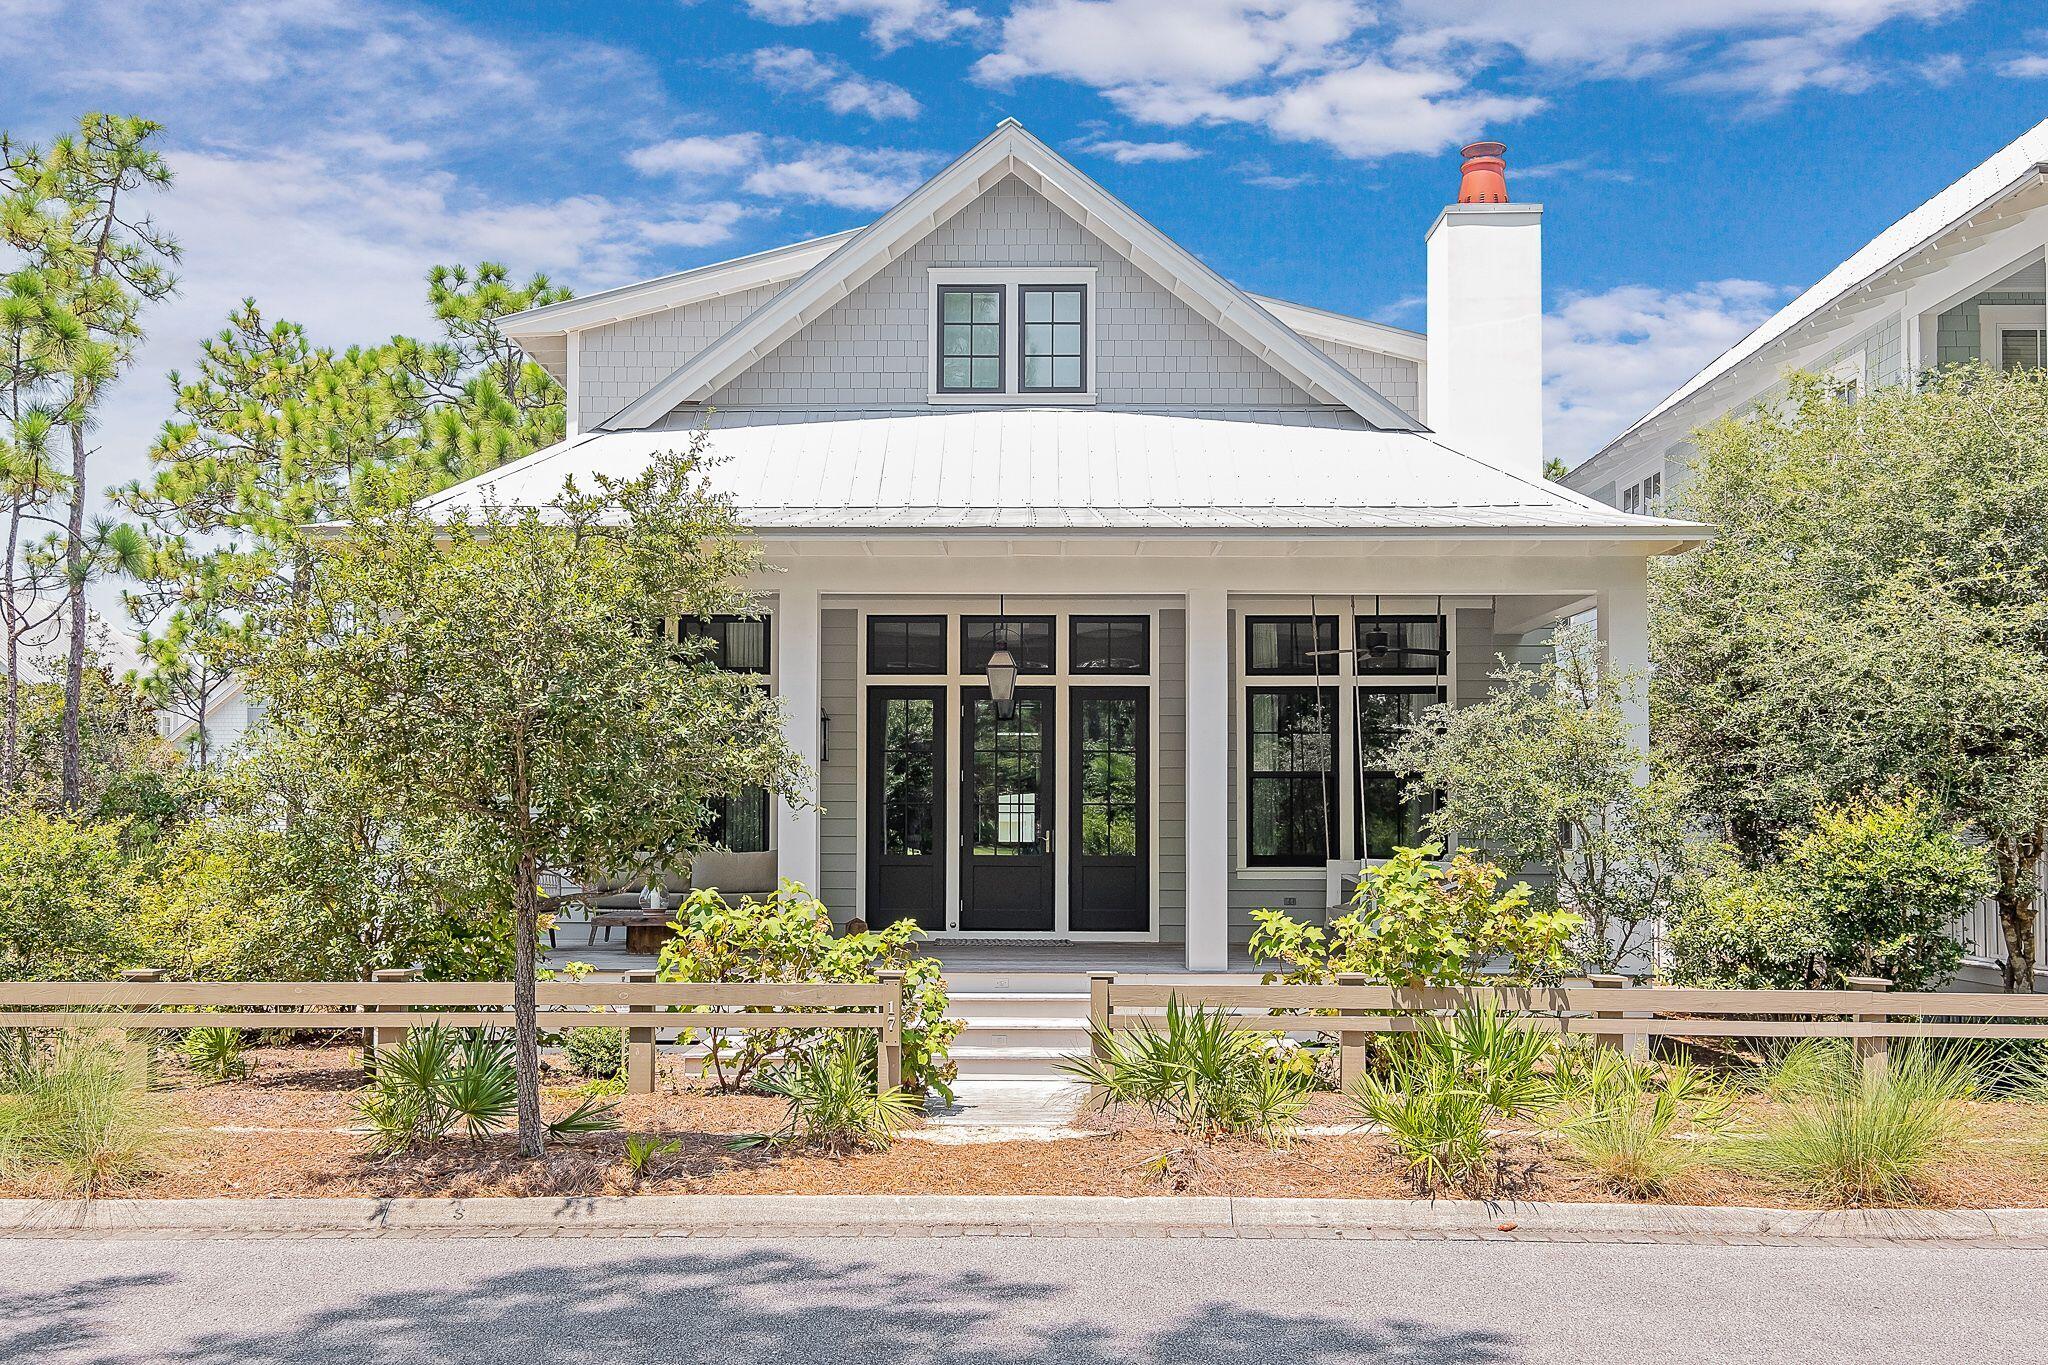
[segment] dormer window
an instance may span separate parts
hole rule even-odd
[[[1083,285],[1025,285],[1019,287],[1022,338],[1020,388],[1024,392],[1081,392],[1084,387],[1085,342],[1083,320],[1086,304]]]
[[[931,403],[1085,404],[1094,402],[1095,319],[1092,310],[1093,267],[934,267],[927,271],[930,285]]]
[[[1001,393],[1004,389],[1003,303],[1005,290],[998,286],[941,286],[938,291],[938,391],[942,393]]]

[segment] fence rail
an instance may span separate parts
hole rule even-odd
[[[1424,1018],[1472,1005],[1497,1007],[1531,1029],[1588,1036],[1604,1046],[1634,1046],[1650,1037],[1735,1038],[1843,1038],[1853,1040],[1867,1070],[1882,1071],[1893,1039],[2048,1039],[2048,996],[1893,991],[1879,978],[1856,978],[1857,988],[1840,990],[1730,990],[1627,986],[1620,977],[1595,978],[1592,985],[1547,987],[1399,988],[1342,979],[1335,985],[1121,983],[1113,972],[1091,973],[1090,1023],[1098,1055],[1111,1032],[1154,1026],[1170,1001],[1227,1013],[1238,1029],[1294,1032],[1315,1031],[1338,1036],[1340,1079],[1347,1085],[1363,1065],[1368,1034],[1416,1031]]]
[[[307,1030],[366,1030],[373,1048],[387,1047],[406,1031],[433,1027],[508,1027],[512,1022],[512,985],[494,982],[422,982],[386,972],[373,982],[169,982],[134,973],[126,981],[0,982],[0,1028],[95,1028],[160,1031],[207,1027]],[[651,973],[629,973],[625,982],[542,982],[536,987],[540,1027],[547,1031],[601,1027],[625,1029],[627,1089],[635,1094],[653,1092],[656,1034],[663,1029],[743,1030],[838,1029],[874,1031],[878,1038],[877,1088],[886,1091],[902,1084],[903,973],[885,970],[878,983],[683,983],[654,981]]]

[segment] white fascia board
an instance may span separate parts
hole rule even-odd
[[[1200,299],[1203,315],[1318,400],[1346,406],[1380,430],[1418,430],[1415,421],[1145,221],[1012,120],[1005,120],[987,137],[867,228],[861,230],[784,291],[602,425],[613,430],[649,427],[683,403],[699,402],[733,379],[1006,175],[1015,174],[1114,247],[1128,243],[1127,259],[1191,303]]]
[[[549,336],[630,319],[675,307],[687,305],[800,276],[857,233],[858,229],[791,244],[509,315],[502,322],[503,331],[515,341]]]
[[[1294,331],[1304,336],[1421,363],[1426,359],[1426,341],[1423,333],[1357,318],[1315,307],[1251,293],[1251,300]]]

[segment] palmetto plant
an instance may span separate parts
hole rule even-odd
[[[900,1129],[920,1110],[921,1101],[899,1087],[877,1093],[875,1043],[871,1038],[838,1035],[789,1054],[766,1078],[762,1088],[787,1100],[788,1114],[782,1129],[736,1140],[734,1147],[794,1143],[818,1146],[833,1151],[886,1148]]]
[[[1553,1036],[1517,1025],[1492,1007],[1468,1007],[1449,1020],[1423,1018],[1416,1033],[1391,1046],[1386,1074],[1360,1076],[1347,1096],[1356,1114],[1385,1130],[1418,1188],[1427,1193],[1451,1186],[1479,1195],[1492,1187],[1498,1164],[1494,1129],[1503,1121],[1529,1116],[1549,1103],[1554,1093],[1545,1068],[1557,1047]]]
[[[180,1044],[180,1051],[188,1068],[197,1076],[212,1082],[221,1082],[246,1076],[249,1068],[243,1032],[239,1029],[223,1027],[202,1027],[187,1030]]]
[[[1184,1005],[1170,996],[1161,1026],[1145,1020],[1136,1030],[1094,1034],[1095,1055],[1062,1063],[1062,1069],[1095,1087],[1100,1101],[1136,1104],[1194,1135],[1253,1134],[1273,1144],[1285,1137],[1308,1102],[1313,1076],[1270,1048],[1263,1034],[1238,1028],[1228,1012]]]
[[[517,1111],[516,1073],[510,1038],[488,1030],[470,1030],[459,1036],[437,1024],[427,1029],[411,1031],[397,1044],[379,1053],[372,1083],[357,1105],[366,1143],[379,1154],[396,1153],[459,1129],[473,1141],[506,1128]],[[568,1114],[547,1125],[551,1134],[597,1131],[616,1126],[611,1105],[587,1099]]]

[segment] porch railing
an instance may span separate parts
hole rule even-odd
[[[1098,1055],[1111,1032],[1157,1025],[1169,1002],[1225,1012],[1239,1029],[1331,1033],[1339,1039],[1339,1081],[1347,1086],[1364,1068],[1369,1034],[1416,1031],[1423,1016],[1441,1015],[1469,1005],[1493,1005],[1529,1028],[1590,1037],[1600,1046],[1639,1047],[1650,1037],[1765,1039],[1842,1038],[1852,1040],[1867,1072],[1883,1073],[1893,1039],[2048,1039],[2048,995],[1889,991],[1889,981],[1854,977],[1855,990],[1731,990],[1628,986],[1623,977],[1602,977],[1585,986],[1450,989],[1374,986],[1359,978],[1328,985],[1120,982],[1114,972],[1091,973],[1090,1024]]]
[[[389,1046],[406,1030],[511,1026],[512,986],[501,982],[431,982],[385,977],[374,982],[178,982],[150,979],[151,973],[131,973],[126,981],[0,982],[0,1028],[162,1030],[219,1027],[280,1030],[365,1030],[373,1049]],[[542,982],[536,987],[541,1030],[605,1027],[625,1029],[627,1089],[634,1094],[653,1092],[656,1034],[665,1030],[845,1029],[876,1032],[878,1040],[877,1086],[885,1092],[902,1084],[903,973],[885,970],[878,983],[681,983],[653,981],[651,973],[629,973],[626,982]]]

